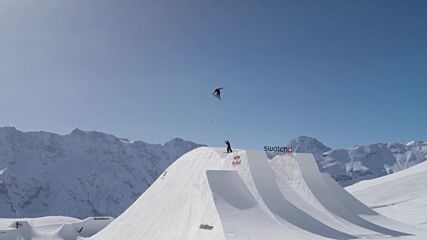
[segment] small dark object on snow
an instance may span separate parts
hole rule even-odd
[[[78,231],[78,233],[81,233],[83,229],[83,225]]]
[[[16,228],[17,230],[18,228],[23,226],[23,223],[17,221],[15,224]]]
[[[201,229],[210,230],[214,229],[212,228],[214,227],[207,224],[201,224],[199,227]]]

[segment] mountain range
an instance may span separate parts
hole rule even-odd
[[[1,127],[0,132],[0,218],[15,217],[31,217],[59,215],[83,218],[102,215],[117,216],[138,198],[170,164],[183,154],[202,145],[176,138],[164,144],[151,144],[140,141],[131,142],[112,135],[94,131],[84,131],[77,129],[66,135],[61,135],[45,132],[22,132],[12,127]]]
[[[53,216],[58,215],[82,218],[105,215],[116,217],[126,209],[162,174],[164,170],[184,153],[204,145],[177,138],[163,144],[151,144],[141,141],[132,141],[100,132],[75,129],[71,133],[64,135],[40,131],[36,132],[23,132],[11,127],[0,127],[0,218]],[[301,136],[290,141],[289,145],[297,152],[312,153],[321,171],[328,173],[343,186],[348,186],[361,180],[372,179],[405,169],[426,160],[427,156],[427,142],[413,141],[406,144],[394,143],[380,143],[354,146],[350,149],[332,149],[313,137]]]
[[[315,138],[305,136],[301,136],[290,141],[289,146],[293,147],[296,152],[312,153],[321,171],[329,174],[341,185],[345,187],[353,184],[362,180],[366,180],[379,177],[403,170],[422,162],[427,159],[427,142],[421,141],[412,141],[405,144],[389,142],[390,143],[381,143],[358,145],[348,149],[333,149],[325,145]]]

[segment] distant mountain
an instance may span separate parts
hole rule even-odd
[[[316,139],[311,137],[301,136],[288,143],[298,152],[313,153],[316,160],[321,171],[328,173],[338,182],[343,186],[347,186],[363,180],[376,178],[382,176],[408,168],[426,160],[427,158],[427,142],[419,141],[412,141],[406,144],[396,143],[381,143],[361,145],[357,145],[350,149],[332,149],[326,146]]]
[[[131,142],[126,139],[121,139],[109,134],[92,131],[84,131],[76,129],[67,135],[61,135],[45,132],[21,132],[12,127],[1,127],[0,132],[0,218],[13,217],[34,217],[50,215],[61,215],[82,218],[95,215],[102,215],[117,216],[139,197],[170,164],[183,154],[202,145],[176,138],[164,144],[150,144],[140,141]]]

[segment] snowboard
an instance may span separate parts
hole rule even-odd
[[[213,96],[219,100],[222,100],[218,95],[214,94],[212,94]]]

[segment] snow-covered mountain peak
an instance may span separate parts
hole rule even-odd
[[[294,139],[289,142],[289,145],[293,147],[297,147],[296,151],[297,150],[306,151],[321,151],[325,152],[331,149],[330,147],[326,146],[317,139],[312,137],[306,136],[300,136]]]
[[[182,143],[186,141],[181,138],[174,138],[169,141],[165,143],[167,144],[169,144]]]
[[[79,140],[84,139],[101,141],[116,142],[120,141],[120,138],[117,137],[111,134],[107,134],[97,131],[86,131],[76,128],[68,135],[64,135],[66,136],[75,137],[75,138],[79,138]]]
[[[419,148],[420,150],[423,149],[426,151],[427,151],[427,142],[425,141],[411,141],[407,143],[406,146],[410,148]]]
[[[14,127],[4,126],[6,127],[0,127],[0,136],[10,136],[17,133],[18,132],[16,128]]]
[[[76,128],[69,134],[77,136],[82,135],[86,134],[84,133],[86,132],[78,128]]]
[[[175,138],[165,143],[164,146],[173,147],[181,146],[184,145],[184,146],[187,145],[191,145],[192,143],[192,142],[184,140],[185,139],[179,138]]]
[[[325,145],[315,138],[307,136],[300,136],[296,138],[291,140],[290,141],[288,145],[293,148],[296,152],[307,153],[311,153],[313,154],[316,161],[320,161],[322,157],[322,153],[329,151],[331,148]]]
[[[424,161],[427,159],[427,146],[426,142],[420,141],[414,141],[404,144],[392,142],[388,143],[378,143],[361,145],[357,145],[348,149],[331,149],[312,137],[301,136],[291,141],[290,144],[298,152],[312,153],[314,156],[321,170],[331,175],[343,186],[347,186],[362,180],[370,179],[382,176],[405,169]]]
[[[107,215],[116,216],[124,210],[173,162],[183,154],[202,145],[179,139],[174,139],[164,144],[149,144],[141,141],[127,142],[113,135],[94,131],[73,130],[70,134],[62,135],[46,132],[22,132],[12,127],[0,128],[0,169],[7,169],[0,177],[0,209],[1,217],[35,217],[49,215],[64,215],[82,218],[95,215]]]

